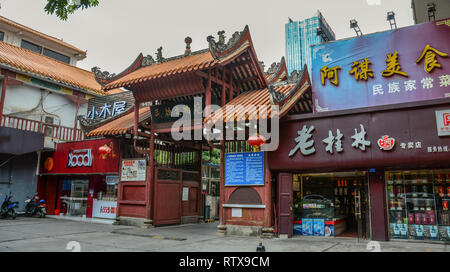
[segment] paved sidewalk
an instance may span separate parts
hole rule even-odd
[[[268,252],[370,252],[379,245],[382,252],[450,252],[450,246],[441,242],[433,243],[398,241],[394,241],[375,243],[375,247],[368,241],[349,238],[297,237],[289,239],[266,239],[251,237],[220,237],[216,235],[217,223],[207,223],[171,226],[146,229],[127,226],[118,226],[79,221],[70,221],[61,219],[47,218],[46,219],[19,217],[15,220],[0,220],[0,252],[68,252],[72,241],[79,243],[81,252],[141,252],[145,251],[152,252],[255,252],[258,245],[261,241]]]

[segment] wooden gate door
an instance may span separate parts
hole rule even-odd
[[[181,204],[182,192],[182,170],[162,168],[156,168],[155,174],[154,209],[154,213],[153,224],[156,226],[162,225],[177,224],[181,224],[181,216],[182,208]]]
[[[278,201],[277,205],[278,213],[278,234],[283,235],[288,235],[288,237],[293,237],[293,213],[292,209],[293,195],[293,175],[290,173],[280,173],[278,176],[278,183],[277,187],[278,195]]]

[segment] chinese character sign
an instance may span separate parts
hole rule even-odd
[[[110,117],[113,117],[122,113],[126,111],[126,107],[127,103],[126,101],[119,101],[117,102],[109,103],[105,103],[105,104],[98,107],[94,106],[88,110],[87,118],[90,119],[95,119],[97,118],[106,119]]]
[[[314,108],[316,112],[340,110],[403,103],[443,98],[450,96],[450,27],[437,21],[383,32],[366,35],[359,37],[312,46],[311,50],[313,62],[312,73],[312,80]]]

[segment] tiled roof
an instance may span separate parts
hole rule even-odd
[[[86,57],[86,51],[81,50],[72,45],[54,37],[48,35],[35,30],[28,27],[20,24],[2,16],[0,16],[0,23],[2,23],[18,28],[22,30],[33,34],[42,38],[56,43],[69,49],[73,50]]]
[[[93,73],[71,65],[61,62],[40,54],[3,42],[0,42],[0,64],[26,72],[32,73],[51,80],[91,92],[103,95],[104,93],[101,88],[101,85],[96,81]]]
[[[162,63],[144,67],[124,76],[117,80],[106,85],[104,89],[106,90],[116,88],[127,86],[129,84],[133,84],[153,79],[160,78],[181,73],[195,71],[207,68],[216,64],[216,61],[208,50],[203,50],[198,53],[194,53],[189,56],[172,59]]]
[[[226,112],[226,107],[221,107],[224,112],[223,120],[224,122],[237,121],[242,121],[257,120],[260,118],[265,118],[266,116],[260,113],[261,106],[267,108],[267,118],[269,119],[273,117],[272,106],[271,95],[268,88],[259,90],[246,92],[240,95],[225,105],[228,106],[234,106],[237,110],[229,112]],[[284,95],[286,95],[293,91],[297,92],[296,98],[298,98],[308,89],[309,85],[305,85],[300,88],[295,84],[281,84],[273,88],[274,90],[279,92]],[[220,116],[212,114],[210,118],[206,118],[205,122],[211,119],[214,123],[220,120]],[[288,107],[281,106],[280,109],[279,116],[282,117],[290,106]],[[292,102],[297,102],[294,98]],[[294,88],[298,88],[298,90],[293,90]]]
[[[275,114],[272,110],[272,106],[278,105],[279,109],[278,116],[282,117],[289,112],[289,111],[310,88],[309,76],[305,65],[304,69],[297,78],[275,83],[266,88],[258,90],[245,92],[236,97],[221,108],[223,113],[222,115],[216,113],[206,118],[204,122],[219,122],[222,118],[222,122],[259,120],[260,118],[269,119],[275,116]],[[234,110],[226,112],[228,106],[234,106]],[[260,111],[261,107],[265,107],[266,113]]]
[[[134,111],[131,112],[117,119],[107,123],[104,125],[92,131],[87,134],[88,137],[101,136],[121,135],[129,133],[133,130],[134,126]],[[149,107],[144,107],[139,109],[139,123],[148,120],[151,116],[151,112]]]
[[[142,54],[138,57],[132,65],[123,72],[112,77],[103,77],[101,72],[97,74],[103,86],[103,90],[123,87],[131,89],[136,88],[132,91],[136,93],[141,92],[147,92],[146,89],[155,89],[162,85],[170,89],[172,87],[161,79],[176,77],[180,80],[180,77],[184,82],[197,81],[199,77],[205,77],[206,70],[210,68],[222,68],[229,66],[235,80],[240,82],[242,91],[253,90],[266,87],[267,85],[263,72],[258,62],[251,38],[248,26],[246,26],[242,32],[235,32],[226,44],[224,40],[223,32],[219,31],[219,42],[216,43],[213,36],[208,36],[207,40],[209,44],[209,48],[187,54],[160,60],[156,64],[151,56],[145,57],[146,61],[143,60]],[[141,99],[148,100],[154,98],[147,95],[142,95]],[[197,74],[194,79],[191,72],[198,72],[204,75]],[[171,96],[183,95],[175,91]],[[194,87],[193,82],[190,87]],[[194,86],[197,90],[199,86]]]

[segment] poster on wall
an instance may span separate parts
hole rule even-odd
[[[313,219],[313,232],[314,236],[324,236],[325,234],[325,220],[323,219]]]
[[[302,221],[302,232],[304,236],[313,236],[313,219],[303,218]]]
[[[182,196],[182,201],[188,201],[189,199],[189,187],[183,187]]]
[[[145,181],[146,179],[146,160],[144,159],[129,159],[125,160],[122,160],[121,173],[121,181]]]
[[[264,185],[264,152],[252,152],[250,153],[234,153],[226,154],[225,159],[225,186],[251,186]]]

